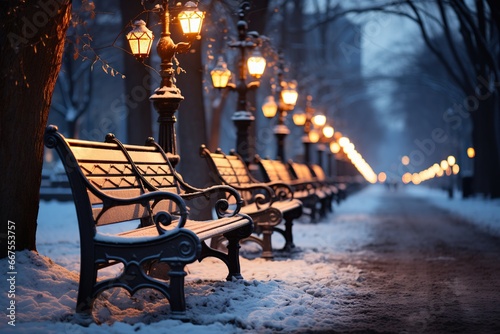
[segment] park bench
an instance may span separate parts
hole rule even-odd
[[[169,300],[172,317],[182,317],[186,310],[184,288],[185,265],[209,256],[216,257],[225,263],[229,272],[226,279],[241,278],[239,258],[239,241],[251,234],[253,227],[252,218],[238,212],[241,206],[241,198],[237,191],[227,186],[216,186],[205,189],[196,189],[183,182],[172,167],[171,160],[179,157],[166,153],[150,138],[145,146],[123,145],[112,135],[107,135],[105,143],[72,139],[66,139],[55,126],[47,126],[44,139],[46,147],[56,149],[65,168],[72,191],[79,227],[81,254],[80,278],[76,309],[77,314],[91,315],[94,301],[105,289],[120,287],[125,289],[132,295],[138,290],[144,288],[155,288]],[[186,201],[204,199],[208,202],[213,195],[220,199],[212,206],[218,217],[212,220],[196,221],[189,219],[189,212]],[[97,280],[98,272],[105,267],[117,264],[122,265],[122,273],[114,278]],[[222,235],[228,240],[227,253],[209,247],[205,241]],[[152,263],[167,263],[170,270],[165,275],[168,279],[158,279],[150,273]],[[102,233],[102,227],[110,224],[125,229],[119,234]],[[234,206],[233,212],[227,209]]]
[[[294,198],[290,186],[280,181],[264,183],[259,181],[252,176],[246,164],[240,156],[232,150],[228,156],[219,149],[212,153],[204,144],[200,148],[200,154],[207,162],[213,182],[222,185],[228,185],[239,191],[243,201],[241,212],[249,215],[254,220],[254,234],[247,239],[260,245],[262,249],[262,258],[273,259],[272,233],[276,232],[282,235],[285,241],[283,249],[288,251],[294,248],[292,228],[294,220],[302,215],[302,202]],[[284,229],[279,225],[284,221]]]
[[[334,191],[330,186],[323,182],[317,179],[313,174],[308,164],[296,162],[289,160],[288,163],[289,169],[294,178],[302,182],[306,182],[312,184],[320,200],[321,204],[319,213],[320,217],[325,217],[327,213],[333,211],[332,203],[334,199],[335,195]]]
[[[313,177],[320,183],[327,193],[330,193],[332,200],[334,200],[339,204],[342,199],[345,199],[345,185],[333,179],[327,177],[323,167],[318,164],[308,164]],[[330,211],[334,208],[330,207]]]
[[[257,155],[256,155],[254,159],[258,166],[264,182],[283,182],[291,186],[293,191],[293,196],[303,202],[305,210],[303,211],[308,214],[313,222],[326,214],[327,196],[325,192],[321,190],[321,188],[314,178],[300,178],[295,174],[292,173],[290,164],[292,162],[285,163],[280,160],[264,159]]]

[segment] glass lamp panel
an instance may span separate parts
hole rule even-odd
[[[292,117],[294,124],[298,126],[303,126],[306,122],[306,114],[302,112],[298,113],[294,113]]]
[[[248,70],[249,74],[257,78],[260,78],[263,74],[265,70],[266,66],[266,61],[264,57],[263,58],[259,51],[254,51],[247,61]]]
[[[297,83],[295,80],[288,82],[283,82],[282,85],[281,97],[284,103],[292,107],[294,107],[296,104],[298,97],[297,87]]]
[[[276,115],[278,107],[273,96],[267,96],[264,103],[262,106],[262,109],[264,116],[268,118],[272,118]]]
[[[212,80],[213,86],[216,88],[224,88],[226,87],[228,83],[232,73],[231,72],[227,67],[227,63],[224,61],[222,57],[219,57],[216,67],[210,72]]]
[[[134,23],[134,28],[126,35],[131,51],[136,57],[140,58],[144,58],[149,55],[154,37],[153,33],[147,28],[145,23],[142,19]]]
[[[179,13],[178,18],[181,25],[182,30],[185,35],[199,35],[201,31],[202,25],[205,16],[205,12],[199,11],[195,3],[188,1],[185,6],[185,9]]]
[[[326,116],[321,114],[317,114],[319,115],[315,115],[312,119],[313,124],[318,127],[321,127],[325,125],[326,123]]]
[[[298,98],[298,94],[296,90],[292,89],[284,89],[283,91],[282,89],[281,95],[284,103],[291,106],[295,106],[296,102]]]

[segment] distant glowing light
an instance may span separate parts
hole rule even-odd
[[[446,160],[442,160],[440,164],[441,169],[444,171],[449,167],[449,165],[447,161]]]
[[[322,130],[323,134],[326,138],[330,138],[333,137],[334,133],[335,132],[333,127],[328,125],[326,125]]]
[[[339,145],[342,147],[343,147],[349,144],[350,142],[350,140],[346,137],[341,137],[338,141]]]
[[[312,120],[313,124],[317,127],[321,127],[325,125],[327,120],[325,115],[321,114],[316,114],[318,115],[313,116]]]
[[[410,158],[407,156],[403,156],[401,160],[402,164],[406,166],[407,165],[410,163]]]
[[[416,185],[420,184],[421,182],[421,178],[419,173],[413,173],[411,177],[411,181]]]
[[[308,135],[309,139],[312,143],[316,143],[318,142],[320,138],[320,134],[315,130],[311,130]]]
[[[380,183],[384,183],[387,179],[387,176],[385,172],[380,172],[378,175],[378,180]]]
[[[472,159],[473,158],[475,157],[475,149],[473,147],[469,147],[467,150],[467,156]]]
[[[447,161],[449,166],[451,166],[455,165],[456,161],[456,158],[454,156],[450,155],[449,157],[448,155]]]
[[[330,148],[331,152],[335,154],[339,152],[341,148],[339,144],[337,142],[333,142],[330,144]]]

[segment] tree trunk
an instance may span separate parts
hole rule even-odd
[[[2,26],[0,36],[0,105],[2,109],[0,113],[0,174],[2,178],[0,185],[1,218],[0,243],[0,257],[7,256],[7,242],[7,225],[15,226],[15,250],[31,249],[36,250],[35,242],[43,155],[43,136],[47,121],[52,95],[61,65],[65,36],[71,17],[71,0],[65,0],[40,2],[36,5],[19,0],[4,2],[0,5],[0,21]]]
[[[490,98],[480,104],[478,110],[471,112],[473,124],[473,144],[476,151],[476,155],[474,159],[474,191],[489,197],[495,198],[500,196],[499,192],[500,188],[500,164],[498,160],[498,150],[496,145],[495,120],[495,99]]]

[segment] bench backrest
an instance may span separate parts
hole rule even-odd
[[[265,181],[275,182],[280,181],[287,183],[290,183],[292,180],[288,167],[286,164],[279,160],[263,159],[256,157],[256,160],[260,167],[262,173],[266,179]]]
[[[219,148],[214,152],[210,152],[205,146],[201,146],[201,155],[212,165],[211,172],[217,173],[220,179],[224,181],[227,185],[240,186],[253,185],[254,181],[244,161],[237,154],[233,153],[229,155],[224,154]]]
[[[316,180],[308,166],[306,164],[290,161],[289,164],[293,173],[297,179],[302,181],[313,182]]]
[[[316,164],[311,164],[310,167],[311,167],[314,174],[314,175],[318,181],[323,182],[327,180],[327,178],[323,169],[320,165]]]
[[[71,139],[67,139],[57,131],[57,127],[49,126],[46,131],[45,138],[45,143],[47,147],[56,149],[64,165],[71,186],[80,224],[82,220],[94,221],[96,226],[151,217],[151,208],[145,207],[139,204],[133,205],[116,206],[104,211],[103,206],[107,195],[116,198],[132,198],[153,190],[153,186],[161,186],[163,191],[179,193],[180,189],[176,183],[171,167],[158,149],[152,146],[144,146],[122,145],[113,141],[114,136],[107,136],[107,143]],[[173,211],[172,202],[166,201],[155,208],[155,211],[164,210]],[[139,177],[140,172],[144,178]]]

